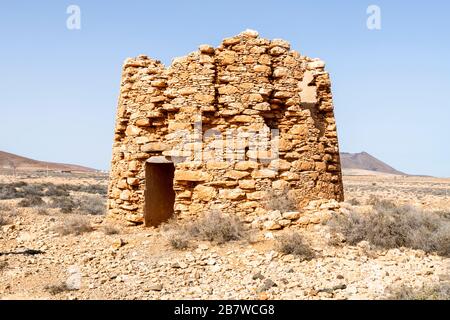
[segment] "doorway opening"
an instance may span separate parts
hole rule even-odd
[[[168,161],[158,161],[154,162],[148,161],[145,168],[145,203],[144,216],[145,226],[157,226],[171,218],[174,212],[175,193],[173,189],[173,183],[175,167],[173,163]]]

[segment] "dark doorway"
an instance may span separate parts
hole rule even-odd
[[[175,170],[173,163],[151,163],[147,162],[145,170],[146,179],[145,200],[145,212],[144,217],[146,226],[157,226],[172,217],[174,210],[175,193],[173,189],[174,170]]]

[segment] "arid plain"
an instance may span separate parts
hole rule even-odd
[[[430,230],[434,235],[440,232],[439,245],[419,238],[428,234],[422,230],[411,240],[410,235],[397,234],[401,228],[409,228],[405,233],[411,232],[415,226],[387,223],[390,230],[384,237],[392,237],[393,243],[382,242],[372,235],[355,227],[355,223],[363,224],[361,217],[377,214],[389,220],[391,211],[423,220],[423,215],[433,215],[431,222],[447,226],[450,218],[450,179],[388,175],[344,176],[346,202],[338,203],[316,203],[309,207],[309,211],[300,211],[300,219],[284,230],[270,230],[241,221],[233,221],[231,236],[222,230],[222,237],[201,237],[201,233],[194,234],[187,228],[174,233],[174,222],[155,228],[123,224],[109,219],[104,215],[106,196],[107,176],[96,174],[45,176],[46,175],[0,176],[0,299],[299,299],[448,299],[450,275],[449,242],[448,228],[440,231]],[[328,218],[302,224],[306,216],[314,217],[318,212]],[[294,243],[294,247],[287,245],[286,241]],[[350,232],[361,232],[356,237]]]

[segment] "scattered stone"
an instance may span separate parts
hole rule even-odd
[[[282,226],[274,221],[270,221],[272,220],[264,222],[264,228],[268,230],[278,230],[282,229]]]
[[[259,272],[255,274],[252,276],[253,281],[254,280],[260,279],[261,280],[265,279],[265,277]]]
[[[163,285],[159,283],[155,284],[153,284],[146,287],[144,287],[144,291],[148,292],[151,291],[158,291],[156,292],[162,291],[163,287]]]
[[[260,286],[257,290],[258,293],[264,292],[272,288],[277,286],[277,284],[270,279],[268,277],[264,282],[262,286]]]
[[[114,240],[112,244],[112,246],[114,249],[118,249],[124,246],[126,243],[123,239],[119,238],[115,240]]]

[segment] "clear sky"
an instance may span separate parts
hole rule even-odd
[[[204,43],[218,45],[223,38],[232,36],[248,28],[258,30],[262,37],[287,39],[293,48],[306,56],[323,58],[331,75],[341,151],[354,152],[366,151],[400,170],[410,173],[450,177],[450,1],[412,1],[350,1],[327,0],[311,1],[263,0],[191,1],[62,1],[17,1],[2,2],[0,13],[0,149],[41,160],[81,164],[100,169],[109,169],[114,123],[122,65],[125,58],[144,53],[169,65],[172,58],[188,54]],[[369,30],[366,25],[367,7],[373,3],[381,8],[381,30]],[[66,27],[67,7],[73,4],[81,8],[81,30],[70,30]]]

